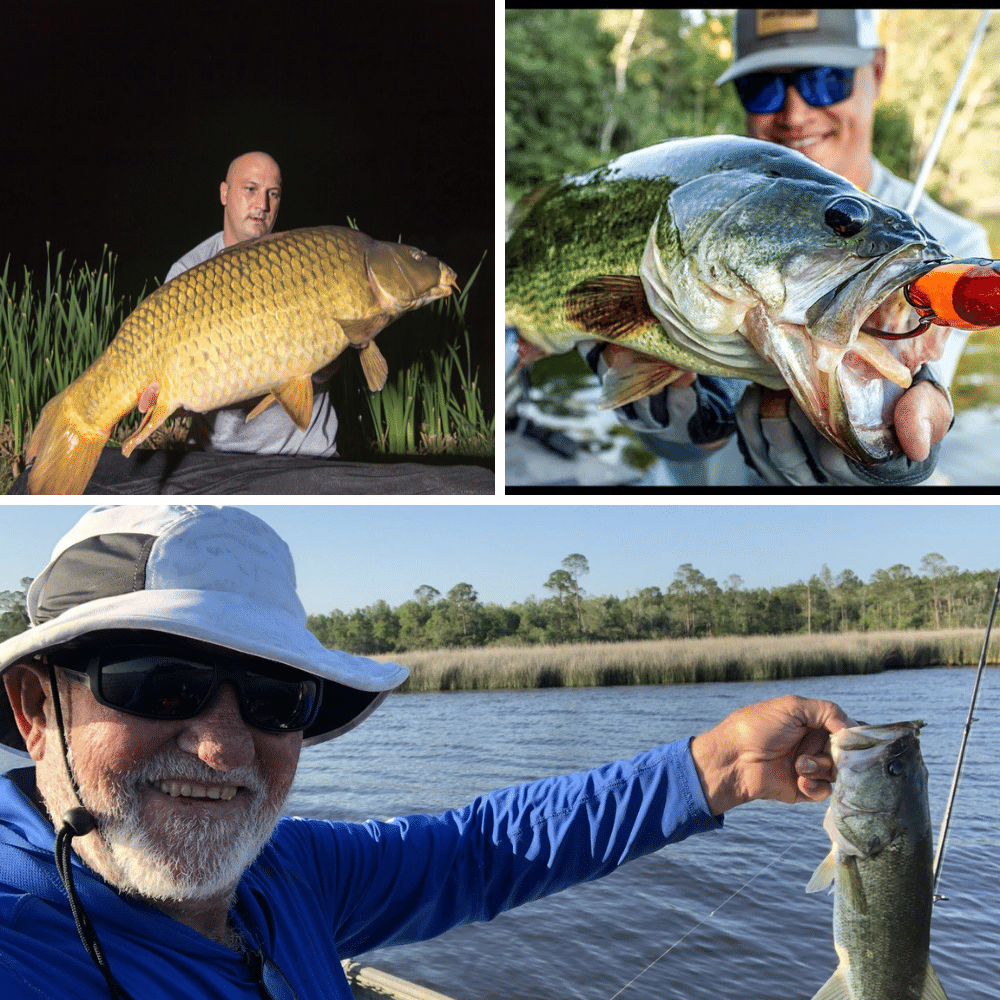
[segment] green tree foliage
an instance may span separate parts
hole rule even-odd
[[[31,577],[21,578],[19,590],[11,590],[0,592],[0,642],[23,632],[28,627],[29,621],[26,605],[26,593],[32,581]]]
[[[961,570],[933,551],[922,558],[919,574],[903,563],[875,571],[866,582],[849,568],[835,575],[826,564],[808,578],[772,587],[747,589],[739,576],[731,575],[722,586],[688,562],[678,567],[665,587],[650,586],[628,595],[588,595],[579,582],[591,567],[583,554],[573,553],[542,584],[552,595],[541,600],[531,596],[508,607],[480,602],[476,589],[467,581],[452,586],[444,597],[433,586],[421,586],[412,599],[394,608],[382,600],[349,612],[338,610],[308,618],[308,626],[324,645],[363,655],[396,654],[407,650],[494,645],[532,645],[585,640],[599,642],[717,636],[774,635],[909,629],[981,628],[986,624],[997,570]],[[23,628],[23,594],[31,580],[22,580],[22,590],[0,594],[0,623],[9,622],[14,634]]]
[[[730,63],[731,12],[706,9],[657,9],[545,10],[506,10],[505,31],[505,124],[507,197],[516,198],[541,181],[593,167],[622,153],[674,137],[745,133],[745,116],[731,84],[716,87],[714,81]],[[893,173],[913,180],[930,143],[976,26],[980,11],[947,9],[881,10],[880,32],[887,51],[887,75],[874,113],[873,152]],[[928,193],[952,208],[983,213],[1000,211],[997,177],[1000,167],[982,156],[1000,140],[1000,25],[995,18],[974,64],[928,185]]]

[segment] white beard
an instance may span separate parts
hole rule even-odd
[[[84,805],[94,814],[114,880],[120,889],[152,900],[175,901],[206,899],[231,893],[246,869],[263,849],[279,820],[285,797],[282,793],[269,802],[265,782],[255,767],[243,767],[221,774],[187,754],[167,751],[143,762],[119,783],[83,790]],[[190,815],[174,814],[152,829],[142,819],[140,789],[167,778],[188,780],[193,783],[210,784],[221,780],[243,786],[240,796],[248,800],[243,812],[219,819],[201,811]]]

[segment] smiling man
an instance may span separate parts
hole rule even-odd
[[[0,777],[0,975],[4,1000],[243,998],[351,1000],[340,960],[378,946],[421,940],[608,873],[628,861],[698,832],[721,828],[723,812],[754,799],[820,800],[830,792],[829,736],[850,722],[836,704],[788,696],[741,709],[706,732],[604,767],[488,793],[461,810],[363,824],[281,818],[301,750],[357,727],[407,675],[405,668],[324,648],[307,629],[288,548],[265,523],[238,508],[131,506],[94,508],[60,542],[27,593],[31,627],[0,645],[0,667],[8,698],[0,708],[0,741],[34,764]]]

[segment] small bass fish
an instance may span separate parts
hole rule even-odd
[[[603,405],[619,406],[662,388],[683,370],[752,380],[775,390],[788,388],[818,430],[844,452],[863,464],[877,464],[901,451],[892,428],[892,410],[917,368],[939,352],[939,342],[915,328],[906,287],[953,256],[910,216],[871,197],[796,151],[754,139],[725,136],[672,140],[625,155],[595,170],[546,184],[525,196],[512,213],[506,247],[506,325],[518,329],[524,364],[546,354],[566,352],[581,340],[600,339],[629,347],[645,357],[605,376]],[[949,302],[951,289],[929,282],[930,299],[922,316]]]
[[[29,494],[82,494],[113,428],[135,406],[146,415],[139,428],[122,446],[126,457],[178,408],[200,413],[263,395],[248,421],[277,401],[301,430],[307,428],[313,405],[311,377],[349,347],[357,348],[370,390],[381,390],[388,368],[373,338],[399,315],[447,295],[457,288],[455,271],[417,248],[376,240],[348,227],[326,226],[294,230],[235,245],[162,285],[128,316],[112,342],[87,370],[44,406],[27,448]]]
[[[928,958],[933,894],[933,843],[927,791],[927,773],[919,749],[919,722],[902,722],[890,725],[844,728],[831,737],[831,752],[838,774],[824,824],[834,846],[807,886],[807,892],[819,891],[834,883],[834,941],[841,964],[812,1000],[948,1000]]]

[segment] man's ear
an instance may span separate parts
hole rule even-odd
[[[50,698],[49,681],[42,668],[35,664],[15,664],[4,673],[3,680],[16,723],[31,757],[37,764],[44,756],[47,721],[46,709]]]
[[[220,201],[223,206],[227,206],[228,188],[228,183],[224,181],[220,183]]]

